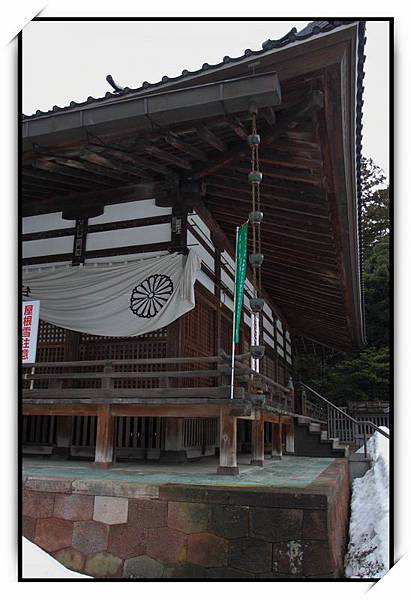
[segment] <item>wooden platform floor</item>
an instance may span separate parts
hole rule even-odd
[[[262,486],[295,488],[304,488],[310,485],[335,459],[329,458],[321,458],[285,456],[280,461],[267,458],[263,467],[249,465],[250,457],[246,455],[240,455],[238,461],[240,469],[240,474],[236,476],[221,476],[216,474],[217,464],[217,458],[205,458],[199,461],[172,465],[168,465],[157,463],[117,463],[113,468],[106,470],[95,468],[94,463],[82,461],[60,461],[47,458],[26,458],[23,462],[23,477],[65,478],[75,480],[122,481],[129,483],[149,484],[153,485],[176,484],[226,486]]]

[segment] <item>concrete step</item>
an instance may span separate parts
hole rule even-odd
[[[313,433],[321,433],[321,426],[319,423],[315,423],[311,422],[310,424],[309,422],[309,431]]]

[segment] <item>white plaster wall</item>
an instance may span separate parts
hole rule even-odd
[[[110,231],[93,233],[88,233],[87,236],[86,250],[89,251],[111,248],[123,247],[133,245],[138,245],[151,244],[171,241],[171,226],[169,222],[164,224],[159,224],[142,227],[122,229],[114,231]]]
[[[102,224],[132,219],[137,219],[149,217],[164,216],[171,215],[172,211],[172,207],[159,207],[155,205],[155,199],[147,199],[149,200],[135,201],[104,206],[104,214],[89,219],[89,224]]]
[[[66,220],[62,219],[62,212],[55,212],[41,215],[23,217],[22,230],[23,234],[35,233],[37,232],[50,230],[70,228],[75,226],[75,220]]]
[[[45,256],[57,254],[69,253],[73,252],[74,236],[68,236],[39,240],[27,241],[23,242],[23,249],[22,254],[23,258],[28,258],[36,256]]]
[[[214,274],[214,259],[209,253],[194,236],[189,230],[187,236],[187,243],[190,249],[192,249],[199,257],[211,270]]]

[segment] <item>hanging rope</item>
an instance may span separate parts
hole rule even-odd
[[[257,131],[257,106],[250,106],[250,110],[252,122],[252,131],[248,138],[248,142],[251,152],[251,169],[248,177],[251,187],[251,195],[252,205],[249,220],[252,230],[252,253],[250,260],[253,276],[253,297],[250,301],[250,306],[253,314],[252,325],[252,338],[251,343],[252,365],[255,370],[259,372],[259,360],[264,356],[264,346],[261,342],[262,324],[262,313],[264,302],[261,296],[262,284],[261,266],[264,258],[261,251],[261,223],[263,219],[263,214],[261,210],[261,203],[260,186],[262,179],[262,172],[260,171],[259,156],[259,151],[260,137]]]
[[[262,178],[262,174],[260,170],[259,157],[259,149],[260,137],[257,132],[256,118],[256,112],[252,113],[252,132],[248,139],[251,150],[251,170],[249,174],[249,181],[251,185],[252,205],[252,211],[250,215],[250,220],[252,228],[252,242],[253,252],[252,267],[253,275],[254,297],[257,298],[261,295],[262,284],[261,271],[262,258],[261,245],[261,228],[260,224],[262,220],[260,185]],[[259,255],[260,261],[257,259]]]

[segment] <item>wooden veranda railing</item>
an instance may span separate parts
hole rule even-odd
[[[143,402],[155,399],[161,399],[175,402],[179,399],[230,399],[230,360],[224,352],[219,355],[206,357],[183,357],[51,362],[38,362],[25,369],[23,375],[23,397],[24,401],[36,402],[81,400],[101,402],[102,397],[114,402],[121,397],[122,402],[134,402],[137,398]],[[257,401],[250,382],[256,383],[258,379],[264,398],[264,403],[280,409],[293,410],[288,389],[266,376],[253,371],[245,362],[249,360],[249,354],[237,355],[235,374],[235,400]]]

